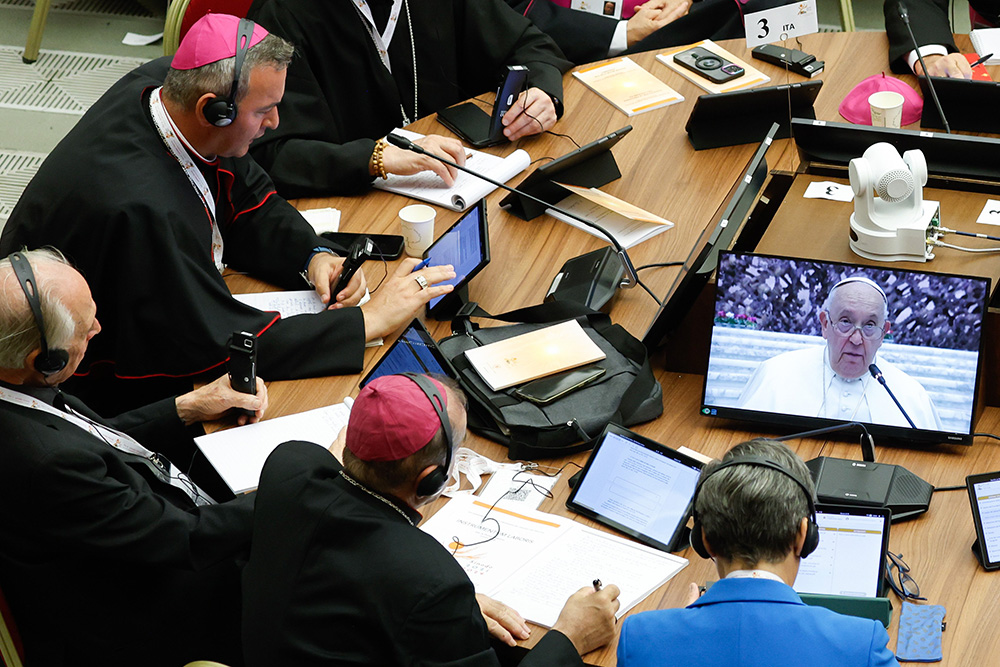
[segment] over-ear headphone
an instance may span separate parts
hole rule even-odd
[[[805,558],[815,550],[819,543],[819,530],[816,520],[815,500],[806,483],[796,474],[785,466],[771,459],[760,456],[738,456],[721,464],[699,480],[692,500],[693,516],[693,524],[690,535],[690,544],[697,554],[703,558],[707,559],[711,557],[704,543],[703,531],[696,507],[697,499],[706,481],[714,475],[725,469],[741,465],[746,465],[762,467],[780,472],[795,482],[797,486],[801,489],[806,497],[808,506],[808,525],[807,532],[800,557]]]
[[[49,348],[45,334],[45,329],[36,280],[29,262],[23,254],[17,252],[10,255],[11,265],[22,289],[32,312],[40,335],[40,352],[34,361],[34,368],[46,377],[57,373],[65,368],[70,357],[66,350],[55,348]]]
[[[400,374],[412,380],[428,398],[440,422],[444,434],[446,453],[444,466],[438,466],[420,481],[417,488],[417,494],[421,497],[430,497],[441,491],[447,483],[452,459],[453,438],[450,420],[447,414],[445,398],[432,381],[424,376],[412,373]]]
[[[249,48],[255,27],[255,23],[251,20],[244,18],[239,21],[235,57],[233,81],[228,97],[218,97],[206,104],[203,109],[203,113],[206,119],[216,127],[224,127],[229,125],[236,119],[238,112],[236,101],[243,60]]]

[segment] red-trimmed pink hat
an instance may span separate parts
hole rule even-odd
[[[849,121],[856,124],[871,125],[871,112],[868,100],[869,96],[879,91],[889,91],[901,93],[904,99],[901,122],[904,126],[919,121],[922,112],[923,100],[915,90],[903,81],[892,77],[887,77],[884,73],[868,77],[855,86],[842,101],[839,107],[839,114]]]
[[[362,461],[394,461],[408,457],[428,444],[441,426],[435,411],[428,397],[413,380],[401,375],[389,375],[380,377],[366,385],[359,394],[352,407],[347,430],[345,446]],[[443,396],[447,407],[447,393],[443,384],[429,377]]]
[[[171,63],[172,69],[185,70],[198,68],[236,55],[236,42],[240,18],[232,15],[213,13],[208,13],[194,23],[182,41]],[[254,46],[269,34],[263,27],[256,23],[249,46]]]

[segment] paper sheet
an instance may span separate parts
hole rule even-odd
[[[347,424],[353,399],[346,397],[342,403],[217,432],[195,438],[195,443],[234,493],[239,494],[256,488],[259,482],[260,474],[267,457],[281,443],[291,440],[301,440],[313,442],[320,446],[329,447]]]
[[[455,557],[474,583],[476,590],[506,603],[531,622],[551,628],[569,596],[598,579],[607,584],[615,584],[621,589],[619,618],[685,567],[687,560],[602,531],[589,528],[568,518],[536,511],[502,501],[486,516],[489,505],[471,496],[462,496],[451,500],[420,527],[451,551],[455,549],[455,539],[467,546],[458,547]]]
[[[278,312],[282,318],[290,317],[303,314],[315,314],[323,311],[326,307],[315,290],[293,290],[286,291],[237,294],[233,295],[235,299],[245,304],[266,312]],[[384,342],[381,337],[367,342],[366,347],[380,347]],[[359,302],[359,306],[368,302],[372,298],[367,288],[365,294]]]
[[[457,211],[464,211],[495,190],[497,186],[464,172],[459,172],[454,185],[449,188],[434,172],[426,171],[410,176],[389,175],[388,179],[375,179],[375,188],[411,197]],[[519,149],[504,158],[466,148],[467,157],[465,166],[504,184],[529,166],[531,159],[526,151]],[[423,138],[421,134],[396,128],[393,132],[412,140]]]
[[[502,498],[505,503],[516,503],[521,506],[536,509],[546,497],[538,488],[551,492],[560,475],[551,476],[536,474],[526,471],[507,468],[500,468],[491,475],[487,483],[478,495],[482,502],[491,505]]]
[[[300,211],[301,214],[312,227],[317,234],[322,234],[326,232],[338,232],[341,213],[337,208],[326,207],[328,208],[309,209]]]

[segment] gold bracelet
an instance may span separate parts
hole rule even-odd
[[[369,164],[369,169],[374,175],[384,179],[388,179],[388,174],[385,168],[383,157],[384,149],[388,144],[384,139],[380,139],[376,142]]]

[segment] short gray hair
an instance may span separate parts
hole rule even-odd
[[[704,539],[718,556],[754,567],[761,562],[776,563],[782,561],[794,546],[802,518],[810,516],[809,503],[800,485],[783,472],[756,465],[736,465],[712,474],[719,465],[735,458],[750,456],[763,457],[781,465],[805,483],[811,497],[815,498],[815,489],[807,468],[800,458],[781,442],[758,438],[735,446],[719,461],[713,461],[704,468],[702,477],[707,479],[699,492],[696,507]]]
[[[195,107],[197,100],[206,93],[212,93],[219,97],[228,97],[232,86],[235,57],[230,57],[201,67],[187,70],[170,69],[163,83],[163,94],[172,101],[180,105],[185,111],[192,111]],[[248,92],[250,74],[256,67],[269,66],[282,71],[288,67],[294,53],[294,45],[275,34],[269,34],[248,50],[240,74],[240,79],[236,102],[242,100]]]
[[[27,356],[36,349],[40,348],[41,339],[38,328],[24,292],[14,272],[10,257],[0,260],[0,368],[21,368]],[[36,273],[38,292],[45,329],[45,336],[49,348],[64,348],[72,341],[77,324],[69,308],[55,295],[50,282],[37,277],[38,266],[46,264],[69,264],[62,254],[54,249],[44,249],[20,251]]]

